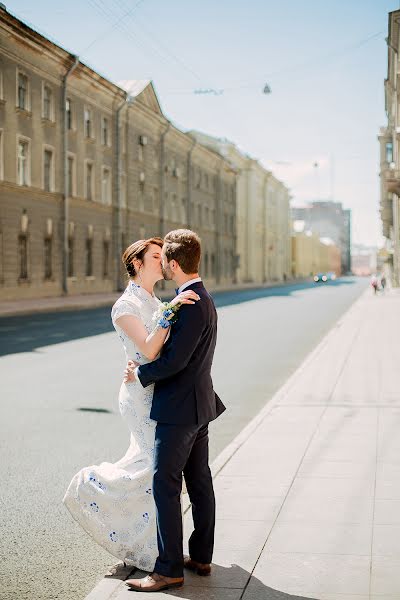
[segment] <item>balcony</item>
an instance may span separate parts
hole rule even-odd
[[[384,181],[387,192],[394,193],[400,197],[400,170],[385,170],[384,177],[385,177]]]

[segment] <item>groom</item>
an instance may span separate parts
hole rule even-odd
[[[212,299],[205,288],[198,273],[201,254],[200,238],[193,231],[181,229],[167,233],[161,255],[164,279],[175,281],[179,293],[186,289],[194,289],[201,299],[192,305],[182,305],[177,314],[178,320],[172,325],[170,335],[159,358],[152,362],[132,369],[133,363],[128,363],[125,380],[132,381],[136,379],[145,387],[155,382],[152,406],[150,417],[156,421],[153,490],[156,508],[158,549],[159,553],[153,573],[142,579],[132,579],[125,582],[134,590],[150,592],[175,587],[181,587],[184,581],[183,572],[184,566],[202,575],[208,575],[211,571],[215,522],[215,501],[211,474],[208,462],[208,423],[218,417],[226,409],[213,389],[211,370],[217,335],[217,313]],[[182,472],[184,476],[192,507],[194,530],[189,540],[189,557],[184,559],[182,547],[183,540],[181,506]]]

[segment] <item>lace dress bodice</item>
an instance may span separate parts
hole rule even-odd
[[[121,339],[125,352],[127,360],[131,359],[141,364],[145,364],[149,361],[139,350],[135,344],[116,322],[118,318],[124,315],[129,315],[137,317],[141,320],[149,334],[154,329],[155,325],[154,313],[162,302],[155,296],[150,294],[144,289],[132,282],[130,282],[121,297],[115,303],[112,308],[111,313],[112,322],[120,339]]]

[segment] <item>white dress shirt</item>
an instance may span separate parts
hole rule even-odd
[[[194,283],[200,282],[202,281],[201,277],[197,277],[190,280],[181,285],[178,289],[177,294],[181,293],[183,291],[188,287]]]

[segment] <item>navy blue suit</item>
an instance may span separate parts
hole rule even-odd
[[[155,454],[153,488],[157,514],[157,530],[159,554],[154,571],[160,574],[172,577],[183,576],[182,520],[180,499],[183,471],[192,507],[194,530],[189,540],[189,551],[192,559],[202,563],[210,563],[212,558],[215,522],[215,501],[211,474],[208,463],[208,423],[218,417],[226,409],[213,389],[211,369],[217,336],[217,313],[212,299],[202,282],[196,282],[186,288],[196,291],[200,298],[194,305],[182,305],[178,313],[178,320],[172,325],[170,337],[166,343],[159,358],[138,368],[138,378],[144,387],[156,383],[150,417],[157,421],[155,440]]]

